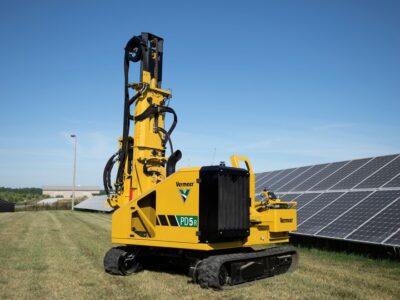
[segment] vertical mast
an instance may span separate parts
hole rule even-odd
[[[122,137],[120,141],[120,149],[118,154],[119,165],[115,187],[116,195],[110,202],[116,201],[117,207],[139,196],[167,177],[174,169],[176,161],[181,157],[180,150],[174,153],[170,136],[177,122],[176,114],[172,108],[165,106],[165,101],[171,97],[171,92],[161,89],[163,49],[163,39],[149,33],[143,33],[139,36],[135,36],[129,40],[125,48],[124,66],[125,84],[124,124]],[[140,83],[129,83],[129,72],[130,62],[140,62]],[[164,123],[166,113],[170,113],[174,116],[171,128],[165,130]],[[166,147],[168,143],[172,154],[169,160],[166,156]],[[131,90],[137,91],[134,96],[129,95]],[[130,127],[133,121],[133,133]]]

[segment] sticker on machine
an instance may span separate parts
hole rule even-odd
[[[175,217],[177,221],[179,227],[197,227],[198,225],[198,216],[191,216],[175,215]]]

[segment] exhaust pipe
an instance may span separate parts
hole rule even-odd
[[[182,157],[182,152],[179,150],[177,150],[173,153],[172,153],[168,159],[166,169],[166,173],[167,177],[174,173],[175,171],[176,164]]]

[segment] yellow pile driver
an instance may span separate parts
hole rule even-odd
[[[181,151],[172,149],[171,134],[177,123],[177,115],[169,105],[171,92],[162,88],[163,39],[150,33],[144,33],[131,38],[126,45],[124,58],[125,94],[122,136],[119,140],[119,149],[107,162],[103,176],[105,190],[108,195],[107,203],[115,209],[112,216],[112,243],[119,245],[110,249],[104,257],[105,272],[118,275],[128,275],[139,271],[162,258],[176,265],[184,266],[192,280],[205,288],[220,289],[272,276],[294,270],[297,264],[298,255],[295,249],[287,245],[290,231],[296,230],[296,203],[282,201],[267,191],[255,196],[255,177],[249,159],[241,156],[230,156],[231,167],[224,164],[199,167],[182,168],[176,171],[175,167],[182,155]],[[129,83],[129,66],[140,61],[140,83]],[[118,167],[115,182],[111,184],[111,173],[115,163]],[[167,115],[173,116],[170,128],[166,129],[165,120]],[[171,154],[167,157],[167,144]]]

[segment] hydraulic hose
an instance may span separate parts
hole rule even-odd
[[[129,62],[131,61],[136,62],[140,60],[143,52],[142,47],[144,47],[142,40],[136,36],[129,40],[125,47],[124,64],[124,109],[123,126],[123,130],[121,150],[119,156],[119,160],[120,162],[117,173],[116,186],[116,191],[117,193],[123,184],[123,178],[126,161],[129,145],[128,140],[129,136],[130,118],[130,107],[140,95],[142,93],[138,93],[130,99],[129,92]]]
[[[155,116],[160,113],[171,113],[173,116],[173,121],[168,131],[160,127],[156,127],[156,130],[158,130],[164,134],[164,139],[163,137],[162,143],[164,146],[168,142],[169,142],[171,151],[171,154],[174,153],[173,148],[172,142],[170,137],[177,124],[177,116],[175,112],[172,108],[165,106],[161,106],[153,105],[149,107],[141,114],[136,116],[137,117],[130,116],[130,119],[136,121],[141,121],[153,116]]]
[[[167,177],[174,173],[175,171],[176,164],[182,157],[182,152],[179,150],[178,150],[173,153],[172,153],[168,159],[167,163],[166,172]]]
[[[108,196],[113,192],[113,188],[111,182],[111,173],[114,165],[119,159],[119,151],[118,151],[110,157],[105,166],[103,173],[103,183],[105,191]]]

